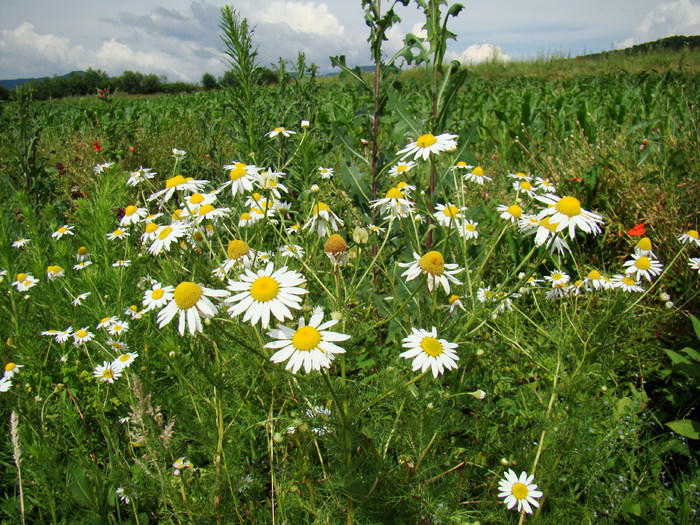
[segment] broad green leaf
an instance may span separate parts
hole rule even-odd
[[[693,420],[687,419],[682,420],[676,420],[665,424],[672,430],[678,434],[691,439],[700,439],[700,422]]]

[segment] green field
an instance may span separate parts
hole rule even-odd
[[[456,71],[427,62],[403,71],[384,68],[380,84],[373,75],[318,78],[301,56],[274,85],[247,84],[244,71],[237,87],[179,95],[127,96],[120,93],[37,102],[26,89],[0,105],[0,272],[0,331],[5,369],[0,402],[6,437],[0,448],[1,523],[392,523],[401,524],[544,523],[694,523],[700,508],[697,401],[700,355],[698,312],[700,158],[700,57],[694,50],[589,59],[546,58],[526,63],[491,63]],[[498,486],[509,470],[536,476],[519,487],[540,505],[520,514],[505,505]]]

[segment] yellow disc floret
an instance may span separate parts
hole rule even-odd
[[[174,289],[174,299],[177,305],[180,310],[187,310],[190,308],[194,307],[201,297],[203,293],[202,287],[195,283],[186,281],[181,283]]]
[[[336,254],[340,254],[344,253],[348,251],[348,247],[346,242],[343,237],[338,234],[332,234],[325,243],[324,248],[324,253]]]
[[[248,254],[250,250],[249,245],[243,241],[237,239],[229,241],[227,249],[227,255],[229,259],[234,260],[244,256]]]
[[[174,188],[186,182],[186,179],[181,175],[177,175],[173,177],[166,180],[166,184],[165,186],[167,189]]]
[[[330,212],[330,207],[326,204],[322,202],[318,202],[312,209],[312,213],[313,215],[317,215],[322,211]]]
[[[642,270],[649,270],[651,267],[651,262],[649,258],[644,256],[642,256],[637,258],[634,265],[639,269]]]
[[[441,253],[437,251],[430,251],[421,257],[418,264],[422,270],[432,275],[442,275],[444,271],[444,265],[445,267],[444,259]]]
[[[644,237],[637,243],[637,247],[641,250],[647,251],[651,251],[652,249],[652,243],[649,237]]]
[[[484,176],[484,172],[482,167],[478,166],[472,170],[472,174],[480,177]]]
[[[512,494],[516,499],[521,500],[525,499],[528,495],[529,491],[526,485],[522,483],[515,483],[511,490]]]
[[[426,148],[435,144],[437,140],[434,135],[430,134],[424,134],[417,139],[416,144],[421,148]]]
[[[316,328],[309,326],[305,326],[297,329],[292,338],[292,344],[296,349],[304,351],[309,351],[317,347],[317,346],[321,341],[321,333]]]
[[[279,284],[275,279],[269,276],[260,276],[251,284],[250,293],[253,299],[262,302],[266,302],[276,298],[279,292]]]
[[[394,199],[402,199],[404,198],[404,194],[398,188],[394,187],[387,191],[385,198]]]
[[[555,206],[558,212],[559,212],[570,217],[578,216],[581,212],[581,208],[580,201],[576,198],[567,196],[560,199]]]
[[[433,357],[436,357],[443,353],[443,349],[442,345],[439,340],[433,337],[428,336],[423,338],[420,344],[421,348],[427,354]]]

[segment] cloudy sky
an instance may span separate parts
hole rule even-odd
[[[98,2],[83,0],[0,0],[0,79],[49,76],[92,67],[114,75],[130,70],[167,76],[168,80],[199,81],[204,71],[220,76],[225,68],[218,24],[222,5],[231,4],[255,27],[254,38],[259,49],[259,62],[266,67],[277,62],[279,57],[294,60],[300,50],[324,72],[332,71],[328,56],[345,54],[350,65],[370,64],[367,41],[368,31],[364,23],[360,0],[122,0],[111,2]],[[613,49],[677,34],[700,34],[700,0],[590,0],[574,2],[567,0],[463,0],[466,9],[448,25],[459,37],[450,44],[448,57],[476,63],[497,53],[507,61],[562,54],[576,55]],[[385,50],[390,53],[398,49],[405,34],[419,31],[422,24],[421,14],[415,6],[396,8],[403,22],[392,29]]]

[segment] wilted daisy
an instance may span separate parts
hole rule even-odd
[[[500,212],[500,217],[504,219],[508,220],[512,222],[517,222],[522,217],[523,213],[522,207],[516,204],[509,205],[511,206],[501,205],[497,205],[497,212]]]
[[[458,136],[445,133],[439,135],[427,134],[421,135],[416,141],[409,144],[403,149],[398,152],[396,156],[401,156],[401,161],[413,155],[413,160],[417,160],[420,156],[426,161],[431,153],[438,154],[444,151],[451,151],[455,149],[457,145],[454,139]]]
[[[17,291],[22,292],[28,290],[37,284],[39,280],[35,278],[30,274],[24,273],[18,273],[16,276],[16,280],[10,284],[16,287]]]
[[[388,172],[388,176],[393,177],[404,174],[408,172],[416,166],[416,163],[413,161],[409,161],[407,162],[400,162],[393,166]]]
[[[539,219],[549,216],[551,223],[556,223],[558,232],[568,228],[570,238],[573,239],[575,235],[575,231],[577,227],[588,233],[596,234],[601,232],[600,224],[604,224],[601,216],[582,208],[578,199],[569,196],[561,197],[552,194],[536,197],[542,202],[548,206],[538,214]]]
[[[146,180],[152,179],[156,174],[152,169],[140,167],[138,170],[131,172],[129,177],[127,181],[127,185],[131,186],[135,186],[140,183]]]
[[[11,378],[18,374],[23,365],[20,365],[13,362],[9,362],[5,365],[4,370],[3,377],[7,378]]]
[[[656,257],[652,250],[652,243],[649,237],[642,237],[637,243],[635,247],[635,254],[641,256],[652,257]]]
[[[145,311],[146,310],[139,310],[137,306],[135,305],[130,305],[129,307],[125,308],[124,313],[124,315],[126,315],[132,319],[140,319],[142,318]]]
[[[276,199],[281,198],[281,192],[288,193],[288,188],[279,182],[280,177],[284,176],[285,173],[266,170],[258,174],[257,180],[257,184],[259,188],[266,191]],[[265,208],[265,209],[273,207],[271,201]]]
[[[221,298],[226,297],[230,294],[225,290],[211,289],[189,281],[184,281],[177,285],[173,293],[173,300],[159,312],[157,318],[160,329],[167,324],[178,314],[179,318],[178,331],[183,337],[186,325],[191,335],[197,332],[202,332],[202,326],[201,317],[212,318],[217,314],[217,308],[208,297],[216,297]]]
[[[267,133],[266,134],[267,137],[272,138],[276,136],[281,134],[282,136],[287,137],[291,136],[292,134],[296,134],[296,132],[291,130],[287,130],[286,128],[282,127],[277,127],[271,131]]]
[[[463,218],[467,208],[462,207],[458,207],[455,205],[450,203],[444,204],[438,203],[436,206],[436,211],[434,212],[434,216],[438,223],[444,227],[457,226],[457,222]]]
[[[534,233],[535,237],[535,243],[538,247],[544,245],[550,248],[551,253],[557,251],[563,255],[565,251],[572,252],[566,241],[558,232],[559,224],[555,223],[548,217],[544,217],[540,219],[536,216],[524,216],[519,222],[520,228],[526,236]]]
[[[649,281],[651,281],[653,277],[657,276],[663,271],[663,265],[656,259],[644,256],[640,256],[636,254],[631,254],[632,259],[627,261],[623,264],[626,268],[625,272],[628,274],[634,274],[636,280],[641,280],[643,276]]]
[[[347,340],[351,336],[326,330],[336,324],[339,320],[331,320],[323,322],[323,311],[312,315],[307,326],[303,317],[299,317],[298,326],[296,330],[280,324],[276,328],[268,331],[267,336],[275,340],[266,344],[264,348],[279,349],[276,353],[271,356],[270,361],[277,363],[288,361],[285,368],[295,374],[303,365],[305,372],[330,367],[335,354],[344,353],[345,350],[333,343]]]
[[[324,237],[329,233],[332,233],[338,230],[344,223],[330,208],[326,203],[320,201],[313,206],[310,219],[305,223],[302,229],[306,229],[308,228],[312,231],[316,231],[319,236]]]
[[[114,363],[109,363],[105,360],[102,365],[97,365],[93,372],[93,376],[101,382],[105,382],[114,383],[116,379],[120,378],[122,374],[122,369],[114,366]]]
[[[408,184],[406,181],[401,181],[397,183],[395,187],[405,194],[405,196],[409,196],[412,192],[416,190],[416,186]]]
[[[109,347],[112,351],[125,353],[128,349],[128,345],[124,342],[119,341],[111,339],[107,339],[105,342],[105,346]]]
[[[412,333],[402,340],[402,347],[408,349],[398,356],[408,359],[413,359],[412,368],[414,372],[420,369],[423,373],[430,368],[435,379],[444,372],[445,368],[450,369],[456,369],[458,357],[455,350],[459,345],[449,342],[444,339],[438,339],[437,329],[433,326],[430,331],[420,329],[412,328]]]
[[[343,266],[348,264],[349,258],[348,246],[344,238],[338,234],[332,234],[327,240],[324,245],[324,252],[330,259],[334,266]]]
[[[467,173],[463,175],[463,178],[468,181],[477,183],[477,184],[481,185],[492,180],[492,178],[486,176],[484,172],[482,167],[478,166],[473,168]]]
[[[449,296],[448,300],[449,310],[452,315],[458,308],[466,312],[466,310],[462,302],[462,297],[452,294],[454,295]]]
[[[379,207],[380,212],[384,217],[386,219],[391,219],[405,217],[414,211],[414,203],[406,198],[404,192],[395,187],[393,187],[386,192],[385,197],[372,201],[371,208]]]
[[[543,497],[543,493],[537,489],[537,485],[533,483],[534,479],[534,475],[528,476],[526,472],[521,472],[519,478],[511,468],[505,474],[505,478],[500,480],[498,487],[500,491],[498,497],[505,498],[504,503],[508,509],[512,509],[517,505],[517,511],[522,513],[523,509],[527,513],[532,514],[532,506],[539,507],[539,502],[535,499]]]
[[[185,236],[187,234],[189,226],[183,223],[171,223],[170,225],[159,227],[152,243],[147,251],[153,255],[158,255],[163,251],[169,251],[170,247],[173,242],[177,243],[178,239]]]
[[[160,282],[156,281],[151,285],[151,289],[145,291],[143,298],[144,311],[149,311],[155,309],[164,307],[173,297],[174,286],[162,286]]]
[[[81,306],[83,301],[92,293],[90,292],[84,292],[75,297],[72,301],[73,306]]]
[[[700,272],[700,258],[690,258],[689,257],[688,264],[691,269],[698,270],[699,274]]]
[[[90,341],[94,338],[94,334],[89,331],[87,327],[83,327],[72,334],[73,338],[73,342],[74,346],[78,346],[82,344],[86,343]]]
[[[75,256],[77,261],[80,262],[88,261],[90,258],[89,252],[85,246],[80,246],[76,252]]]
[[[105,172],[115,164],[114,162],[106,162],[104,163],[96,164],[93,168],[94,173],[96,174],[100,174]]]
[[[138,208],[133,205],[129,205],[125,208],[124,215],[120,221],[120,226],[127,226],[139,223],[140,221],[148,215],[148,210],[145,208]]]
[[[678,236],[678,240],[683,244],[693,244],[700,247],[700,233],[696,230],[688,230],[688,231]]]
[[[46,268],[46,276],[48,281],[52,281],[58,278],[65,277],[65,271],[62,267],[55,265],[51,265]]]
[[[326,180],[331,179],[334,174],[334,170],[331,168],[318,167],[318,171],[321,178]]]
[[[13,242],[11,246],[15,248],[20,248],[26,246],[30,241],[30,239],[26,238],[20,238]]]
[[[73,228],[74,230],[74,225],[63,225],[51,234],[51,238],[52,237],[56,239],[59,239],[66,235],[74,235]]]
[[[302,300],[300,296],[307,293],[306,289],[299,287],[307,282],[301,274],[285,267],[275,270],[272,263],[268,263],[266,267],[255,272],[247,268],[237,281],[229,280],[227,289],[235,294],[224,301],[229,305],[228,312],[233,318],[245,312],[243,322],[249,322],[253,325],[260,322],[263,328],[268,328],[271,315],[281,322],[293,316],[289,308],[299,309]]]
[[[128,232],[122,229],[115,229],[113,232],[106,234],[107,238],[111,241],[124,239],[129,236]]]
[[[441,284],[446,294],[450,294],[450,282],[454,284],[462,284],[454,275],[462,271],[457,264],[446,264],[441,253],[437,251],[429,251],[425,255],[421,256],[414,252],[414,261],[409,263],[399,263],[399,266],[407,268],[401,277],[406,277],[406,281],[410,281],[422,274],[427,275],[427,281],[428,289],[431,293],[436,286]]]
[[[253,180],[257,177],[258,169],[260,169],[253,165],[246,165],[240,162],[226,165],[222,168],[228,170],[229,178],[219,189],[220,191],[230,186],[232,195],[244,194],[253,190]]]

